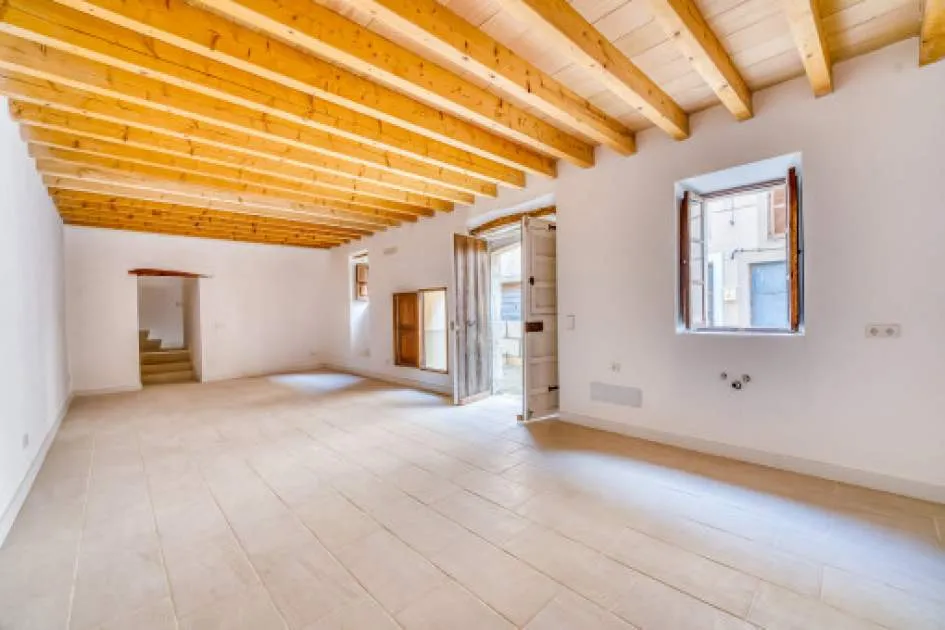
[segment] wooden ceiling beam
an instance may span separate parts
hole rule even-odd
[[[20,134],[29,142],[33,157],[46,157],[70,161],[75,153],[147,166],[152,166],[182,173],[208,177],[235,184],[244,184],[269,190],[273,195],[303,201],[307,199],[340,201],[364,207],[391,211],[398,218],[409,218],[413,216],[434,216],[434,210],[360,195],[347,193],[333,189],[300,184],[273,177],[244,172],[235,168],[208,164],[189,158],[170,156],[164,154],[104,141],[77,137],[72,134],[41,129],[24,128]]]
[[[686,56],[696,71],[712,89],[726,108],[739,120],[751,118],[753,114],[751,92],[725,48],[705,19],[693,0],[650,0],[650,6],[666,32]]]
[[[417,215],[407,214],[355,205],[350,202],[293,194],[252,184],[241,184],[205,175],[179,172],[160,166],[154,166],[87,154],[76,151],[31,145],[29,149],[41,171],[48,172],[55,168],[59,172],[64,172],[64,165],[69,165],[75,169],[88,169],[99,174],[107,172],[109,177],[123,177],[170,190],[202,193],[231,201],[262,203],[287,209],[306,208],[310,213],[322,216],[335,216],[351,222],[389,226],[398,224],[403,221],[417,221]]]
[[[301,184],[322,186],[342,191],[443,211],[451,211],[454,202],[431,196],[402,191],[366,180],[316,171],[270,158],[258,157],[249,153],[241,153],[234,149],[225,149],[191,139],[187,140],[167,135],[23,102],[10,101],[10,114],[21,126],[21,135],[27,140],[45,140],[55,133],[70,134],[76,138],[98,140],[179,157],[191,158],[209,164],[225,166]],[[472,204],[473,195],[465,197]]]
[[[552,156],[564,159],[582,167],[594,165],[594,153],[592,145],[555,127],[498,96],[462,78],[448,70],[310,0],[200,0],[196,3],[229,18],[361,74],[374,78],[402,92],[423,100],[441,109],[466,118]]]
[[[492,83],[517,100],[537,109],[553,119],[606,146],[623,155],[635,153],[634,133],[623,124],[610,116],[481,30],[435,0],[350,0],[350,4],[371,14],[387,27],[393,28],[417,43],[430,49],[483,80]]]
[[[272,214],[279,217],[297,220],[309,219],[329,225],[372,232],[399,224],[396,220],[359,214],[352,215],[345,211],[313,204],[305,204],[249,195],[242,195],[218,188],[157,179],[115,169],[98,168],[53,160],[38,160],[37,167],[42,176],[56,182],[52,187],[87,190],[86,184],[93,184],[106,187],[117,186],[159,193],[170,193],[180,198],[187,198],[189,203],[204,202],[224,202],[230,205],[228,209],[238,209],[253,214]]]
[[[205,217],[187,217],[152,211],[133,210],[121,208],[97,208],[70,204],[66,202],[60,202],[56,204],[61,215],[76,218],[84,217],[90,220],[133,222],[153,222],[169,226],[202,228],[206,230],[223,230],[236,234],[268,236],[331,244],[340,244],[347,241],[347,239],[326,236],[300,230],[293,230],[289,228],[279,228],[262,225],[252,225],[232,223],[225,219]]]
[[[218,99],[128,71],[85,59],[79,56],[0,32],[0,68],[54,82],[72,88],[196,120],[268,140],[274,140],[327,156],[393,172],[422,178],[434,183],[451,180],[449,176],[497,182],[493,179],[458,172],[405,156],[389,153],[317,130],[277,119],[271,115],[241,106],[221,103]],[[496,179],[512,187],[524,187],[524,172],[497,165]]]
[[[927,65],[938,61],[945,57],[945,0],[925,0],[924,16],[921,29],[920,52],[920,65]]]
[[[831,60],[822,20],[819,0],[781,0],[790,29],[815,96],[820,97],[833,91]]]
[[[198,228],[191,228],[172,226],[163,226],[159,223],[151,222],[136,223],[130,222],[111,222],[103,220],[90,220],[65,216],[64,223],[72,226],[160,234],[175,236],[196,237],[218,240],[224,240],[246,242],[271,245],[278,245],[324,249],[334,245],[314,242],[299,241],[288,238],[277,238],[258,236],[249,236],[223,231],[209,231]]]
[[[592,70],[609,90],[675,139],[683,139],[689,137],[689,120],[685,111],[565,0],[497,0],[498,4],[507,8],[523,24],[569,54],[582,67]]]
[[[303,221],[296,221],[265,216],[205,208],[175,203],[149,201],[121,196],[79,192],[57,189],[49,192],[57,204],[79,208],[98,209],[109,209],[115,211],[134,211],[185,217],[193,220],[211,218],[252,226],[263,225],[267,227],[303,231],[329,238],[343,239],[353,237],[349,232]]]
[[[55,0],[78,11],[101,18],[125,28],[176,47],[318,98],[317,104],[326,114],[343,122],[360,120],[353,113],[368,117],[381,129],[388,123],[471,153],[517,168],[547,170],[546,160],[519,144],[323,60],[313,57],[294,47],[179,0]]]
[[[152,79],[238,107],[274,116],[293,125],[300,125],[328,135],[343,147],[345,141],[429,163],[441,167],[499,182],[505,181],[516,170],[546,163],[548,159],[535,152],[508,143],[522,163],[502,164],[396,126],[384,125],[377,119],[313,97],[312,95],[231,66],[176,47],[48,0],[6,0],[0,10],[0,31],[63,51],[93,62],[147,76]]]
[[[249,217],[264,217],[311,224],[328,233],[357,237],[369,235],[383,229],[375,226],[352,225],[345,222],[311,215],[289,212],[268,206],[261,207],[189,194],[180,194],[174,191],[158,190],[132,182],[128,184],[117,181],[107,181],[74,175],[43,175],[43,181],[54,198],[63,197],[86,200],[94,200],[104,196],[123,201],[151,202],[177,205],[243,214]]]
[[[71,88],[57,83],[0,70],[0,92],[11,98],[10,109],[14,117],[28,118],[42,115],[44,121],[50,117],[49,110],[57,111],[56,123],[77,124],[75,119],[62,116],[75,115],[128,128],[124,133],[130,138],[134,130],[172,136],[177,139],[244,155],[257,157],[335,177],[349,178],[374,185],[471,205],[476,193],[496,197],[497,189],[495,184],[453,173],[446,173],[442,182],[435,182],[329,157],[272,139],[264,138],[205,123],[186,117],[155,111],[150,108]]]

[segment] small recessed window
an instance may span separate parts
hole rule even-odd
[[[707,188],[705,184],[729,182],[748,173],[758,172],[770,175],[772,161],[735,169],[729,178],[725,172],[688,180],[681,185],[679,228],[679,306],[679,319],[682,330],[693,332],[795,333],[800,331],[802,320],[802,253],[800,231],[800,204],[798,171],[795,166],[784,167],[783,176],[743,181],[735,186]]]
[[[354,281],[353,290],[353,296],[355,301],[368,301],[368,286],[369,266],[368,261],[366,256],[354,258],[354,270],[353,277]]]

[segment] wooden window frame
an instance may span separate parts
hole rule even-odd
[[[801,194],[799,177],[796,167],[789,167],[786,177],[699,195],[686,189],[679,199],[678,216],[678,302],[679,310],[677,316],[680,332],[696,334],[722,333],[756,335],[803,335],[803,242],[801,212]],[[703,326],[693,326],[691,303],[692,280],[691,255],[692,238],[690,232],[691,221],[690,206],[695,198],[702,202],[715,198],[772,188],[778,185],[785,185],[787,212],[787,231],[785,235],[786,263],[788,274],[788,328],[731,327],[713,326],[707,320]],[[702,210],[702,239],[707,242],[707,229],[706,212]],[[703,303],[705,308],[706,292],[703,290]],[[704,260],[708,253],[704,251]]]
[[[440,374],[450,374],[449,368],[451,356],[449,338],[448,291],[448,287],[440,286],[412,291],[393,293],[393,327],[394,365],[401,367],[408,367],[428,372]],[[424,324],[423,309],[424,293],[442,292],[447,303],[446,326],[444,333],[446,340],[446,369],[441,370],[424,366]],[[401,330],[415,330],[417,334],[416,362],[408,362],[402,358],[400,350]],[[407,295],[416,298],[416,320],[412,326],[405,327],[399,320],[398,300]]]
[[[369,262],[358,262],[356,258],[353,267],[353,299],[356,301],[369,302]],[[362,268],[364,271],[364,277],[362,280],[361,273]]]

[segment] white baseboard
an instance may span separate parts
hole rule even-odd
[[[403,377],[397,377],[364,369],[347,367],[330,363],[322,364],[322,369],[344,373],[416,389],[439,395],[452,396],[453,392],[451,386],[439,386],[414,379]]]
[[[130,385],[93,389],[76,390],[73,395],[76,397],[83,397],[114,394],[138,391],[142,390],[142,384]]]
[[[2,547],[11,529],[31,490],[37,476],[42,467],[49,450],[69,409],[74,395],[70,393],[64,402],[53,425],[47,433],[42,444],[25,476],[19,486],[10,503],[0,517],[0,547]]]
[[[562,421],[619,434],[717,456],[733,459],[864,487],[939,503],[945,503],[945,487],[840,465],[743,447],[674,433],[666,432],[578,414],[563,412],[559,415]]]

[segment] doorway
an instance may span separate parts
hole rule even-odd
[[[201,355],[200,330],[199,278],[168,275],[149,275],[139,274],[137,280],[139,367],[142,386],[200,381],[200,371],[195,368]]]
[[[558,408],[556,241],[556,224],[550,212],[544,212],[540,217],[527,214],[504,217],[488,228],[473,230],[474,236],[455,235],[454,276],[456,295],[456,318],[454,322],[457,364],[454,375],[455,401],[462,404],[490,396],[511,402],[521,419],[527,420],[556,415]]]

